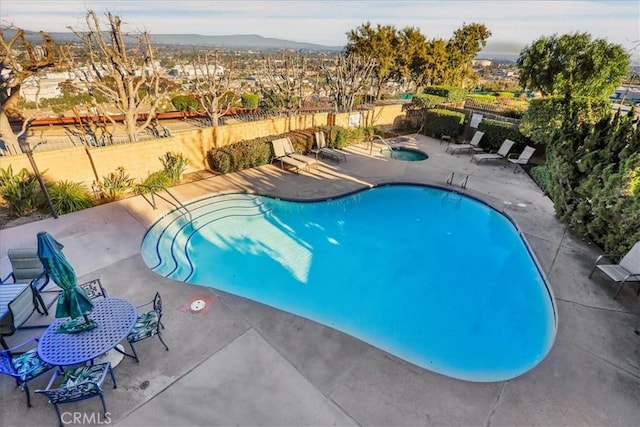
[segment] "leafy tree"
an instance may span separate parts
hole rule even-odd
[[[421,88],[431,85],[443,85],[448,81],[449,69],[447,65],[448,54],[446,41],[442,39],[431,39],[425,45],[423,51],[419,50],[413,59],[411,70],[411,74],[413,79],[416,84],[416,92],[419,92]]]
[[[557,132],[560,130],[565,120],[565,114],[564,99],[560,97],[546,97],[530,100],[528,109],[523,116],[519,127],[520,133],[529,138],[536,144],[549,145],[553,143]],[[574,111],[574,120],[580,125],[585,125],[593,126],[599,121],[610,116],[611,112],[609,101],[590,98],[575,98],[573,101]]]
[[[447,84],[467,88],[475,87],[476,79],[472,66],[473,61],[477,55],[486,45],[486,41],[491,35],[491,33],[484,24],[476,23],[465,24],[459,29],[455,31],[453,37],[447,42],[448,62],[447,64],[449,72]]]
[[[376,63],[375,73],[376,81],[376,100],[380,100],[382,88],[385,84],[398,75],[397,59],[401,44],[396,28],[391,25],[382,25],[378,24],[375,28],[368,22],[367,23],[347,33],[348,42],[346,48],[346,54],[361,57],[367,60],[375,59]]]
[[[415,86],[415,92],[419,93],[423,87],[432,84],[436,81],[440,83],[444,81],[447,74],[447,61],[448,55],[446,47],[446,41],[442,39],[427,40],[425,36],[417,29],[412,27],[407,27],[399,33],[399,42],[400,46],[398,50],[395,69],[395,74],[399,79],[412,81]]]
[[[625,252],[640,236],[639,218],[640,194],[639,182],[640,170],[640,134],[634,123],[636,112],[632,110],[628,115],[606,115],[593,123],[583,118],[592,110],[588,104],[571,101],[569,105],[570,113],[560,129],[556,130],[552,141],[547,148],[547,161],[549,190],[558,218],[569,225],[579,235],[589,238],[610,253]]]
[[[629,55],[620,45],[609,43],[603,39],[592,40],[590,35],[586,33],[575,33],[560,36],[556,35],[539,38],[521,52],[517,62],[519,70],[519,80],[522,87],[540,91],[544,95],[554,95],[566,98],[574,96],[589,96],[607,99],[619,84],[628,71],[629,67]]]

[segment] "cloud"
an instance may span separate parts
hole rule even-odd
[[[508,41],[524,45],[544,35],[586,32],[597,38],[601,38],[630,48],[640,37],[640,3],[633,1],[334,1],[305,0],[275,1],[266,0],[204,1],[121,0],[103,1],[90,0],[86,1],[2,0],[3,24],[11,23],[32,30],[65,31],[68,26],[82,27],[84,14],[89,7],[100,13],[108,10],[119,15],[134,29],[145,29],[153,33],[193,33],[207,35],[250,34],[329,45],[344,45],[347,40],[346,33],[365,23],[392,25],[399,29],[409,26],[417,27],[429,38],[448,38],[465,23],[477,22],[484,23],[492,33],[491,41]]]

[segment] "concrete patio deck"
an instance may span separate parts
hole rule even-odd
[[[474,383],[457,380],[419,368],[350,336],[308,320],[216,289],[180,283],[159,276],[149,270],[140,256],[140,244],[147,228],[170,209],[166,204],[154,210],[140,196],[70,214],[0,231],[0,267],[3,278],[10,270],[6,254],[9,247],[35,246],[37,231],[48,231],[65,246],[64,251],[82,281],[99,277],[111,296],[119,296],[138,304],[148,301],[158,289],[163,296],[165,329],[163,335],[171,350],[167,353],[155,337],[137,345],[141,364],[127,358],[115,368],[119,388],[112,389],[108,378],[105,383],[109,418],[97,418],[101,407],[98,398],[61,407],[70,422],[74,413],[85,414],[85,424],[116,424],[124,426],[224,426],[228,425],[301,426],[355,425],[372,426],[465,425],[500,426],[531,425],[550,426],[636,426],[640,421],[640,368],[639,355],[640,299],[630,285],[614,300],[615,285],[601,276],[587,277],[600,249],[575,237],[554,218],[552,204],[525,173],[515,173],[499,164],[471,164],[469,154],[448,155],[440,141],[420,136],[399,142],[428,152],[429,159],[420,163],[386,159],[362,144],[347,148],[347,162],[322,161],[318,167],[298,175],[280,170],[275,164],[174,187],[170,190],[184,203],[217,192],[245,191],[296,199],[311,199],[341,194],[386,182],[408,182],[445,186],[449,172],[455,172],[452,188],[482,199],[512,216],[519,224],[548,278],[555,297],[558,319],[557,338],[548,356],[534,369],[512,380],[492,383]],[[8,377],[0,378],[1,426],[56,425],[56,415],[43,396],[32,395],[33,408],[27,408],[24,395]],[[183,307],[197,295],[212,301],[203,311],[194,313]],[[11,346],[44,330],[25,329],[6,339]],[[30,382],[31,391],[47,386],[49,374]],[[469,178],[466,191],[457,185],[467,174]],[[31,322],[50,322],[35,313]]]

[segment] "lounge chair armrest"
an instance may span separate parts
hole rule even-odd
[[[599,256],[598,256],[595,263],[596,265],[600,264],[600,261],[604,260],[602,259],[609,260],[619,260],[620,256],[621,255],[613,254],[604,254]]]

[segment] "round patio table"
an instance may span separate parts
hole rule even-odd
[[[51,324],[39,340],[38,353],[41,359],[50,364],[58,366],[66,366],[80,364],[94,359],[115,348],[117,344],[125,338],[134,326],[137,316],[136,307],[126,300],[117,298],[94,299],[94,309],[89,315],[90,319],[95,321],[98,326],[91,330],[72,334],[68,333],[58,332],[59,326],[70,318],[59,318]]]

